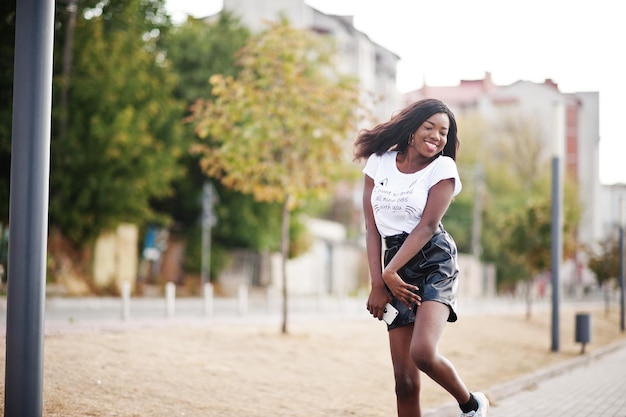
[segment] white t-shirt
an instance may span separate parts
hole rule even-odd
[[[430,188],[442,180],[454,178],[454,197],[460,192],[462,187],[456,163],[452,158],[445,156],[439,156],[423,169],[414,173],[407,174],[399,171],[396,164],[397,151],[389,151],[380,156],[374,154],[369,157],[362,172],[373,179],[375,184],[371,197],[371,202],[378,231],[384,237],[395,235],[403,232],[410,233],[420,221],[427,199]]]

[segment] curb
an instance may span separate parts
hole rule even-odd
[[[598,349],[575,358],[565,360],[557,364],[514,379],[510,381],[492,387],[484,391],[492,406],[497,406],[497,403],[517,393],[534,388],[538,384],[546,380],[548,380],[580,367],[589,365],[606,355],[621,349],[626,349],[626,340],[622,340],[602,347]],[[433,409],[425,410],[423,414],[424,417],[434,417],[446,415],[451,415],[459,410],[457,402],[452,402]]]
[[[556,377],[579,367],[586,366],[606,355],[626,347],[626,341],[620,341],[602,347],[589,353],[583,354],[578,357],[566,360],[560,363],[518,378],[506,383],[493,387],[487,391],[490,395],[490,401],[492,398],[495,405],[497,401],[508,397],[518,392],[532,388],[540,382]]]

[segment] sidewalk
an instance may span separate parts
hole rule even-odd
[[[494,387],[486,392],[492,403],[487,417],[549,417],[566,416],[589,417],[626,417],[626,343],[622,342],[602,349],[592,354],[587,354],[552,368],[546,369],[503,385]],[[458,408],[457,404],[449,404],[440,408],[423,413],[425,417],[443,417],[458,415]]]
[[[514,417],[531,415],[535,417],[562,416],[594,417],[602,416],[611,417],[626,417],[626,347],[623,343],[620,347],[580,362],[577,366],[573,366],[566,370],[561,375],[548,379],[539,380],[536,386],[505,398],[494,407],[490,417],[497,417],[501,416]]]

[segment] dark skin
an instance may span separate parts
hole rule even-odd
[[[391,301],[391,296],[385,287],[385,283],[392,294],[410,308],[414,304],[421,305],[421,298],[416,293],[419,288],[403,281],[396,272],[420,251],[433,236],[441,220],[451,201],[454,188],[454,180],[443,180],[431,188],[426,206],[423,213],[422,219],[416,228],[411,232],[402,246],[383,272],[382,261],[375,254],[380,254],[382,250],[381,236],[375,226],[371,204],[364,205],[370,213],[365,215],[366,220],[368,252],[370,247],[374,256],[368,256],[370,271],[382,271],[381,273],[371,273],[372,289],[367,304],[367,308],[374,317],[381,319],[384,312],[385,304]],[[369,202],[374,183],[370,177],[365,177],[363,200]]]
[[[383,271],[380,256],[382,248],[380,235],[376,227],[371,201],[371,196],[374,185],[374,180],[366,175],[364,184],[363,203],[367,233],[366,239],[372,284],[372,290],[366,307],[374,317],[381,319],[385,305],[391,298],[385,288],[385,283],[395,297],[410,308],[412,304],[420,305],[421,299],[416,293],[418,288],[403,281],[397,273],[432,237],[452,200],[454,188],[454,179],[449,179],[441,181],[430,189],[428,198],[420,222],[409,235],[399,251]],[[396,164],[400,172],[411,174],[423,169],[435,159],[447,143],[447,135],[449,128],[449,119],[445,113],[439,113],[432,116],[415,131],[410,145],[404,153],[399,153],[396,158]],[[382,271],[379,277],[378,271]]]
[[[416,293],[418,288],[403,281],[397,271],[419,252],[433,236],[453,197],[455,179],[444,179],[430,188],[426,204],[419,223],[410,233],[398,252],[384,269],[381,261],[382,247],[381,236],[376,226],[371,201],[374,180],[365,175],[363,195],[363,204],[366,227],[366,241],[371,282],[371,290],[367,303],[367,309],[375,318],[382,319],[385,306],[392,298],[388,291],[410,308],[414,304],[419,305],[414,326],[403,326],[389,331],[390,347],[396,383],[397,408],[399,417],[419,417],[421,413],[419,401],[420,369],[454,396],[460,405],[470,400],[470,393],[450,362],[438,353],[437,347],[449,313],[449,307],[436,301],[423,301]],[[432,116],[414,132],[412,141],[406,151],[397,155],[396,164],[402,173],[414,173],[424,168],[436,158],[446,144],[449,120],[445,113],[439,113]]]

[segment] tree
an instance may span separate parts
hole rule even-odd
[[[196,100],[210,96],[212,88],[209,82],[210,75],[221,74],[225,76],[236,76],[238,69],[234,61],[235,53],[244,46],[250,35],[249,30],[241,24],[240,20],[227,11],[222,11],[215,20],[197,19],[190,17],[180,26],[175,27],[166,34],[161,41],[172,69],[178,75],[178,80],[174,95],[186,104],[185,113],[188,113],[190,107]]]
[[[487,123],[479,113],[467,111],[459,115],[456,121],[459,127],[460,147],[457,161],[463,185],[463,192],[456,197],[443,219],[445,227],[454,236],[459,252],[470,253],[480,258],[482,254],[481,244],[483,207],[484,201],[484,179],[483,168],[485,164],[484,160],[487,156],[484,151],[485,147],[485,138],[488,131]]]
[[[168,32],[162,41],[170,67],[178,78],[175,96],[186,103],[183,116],[187,116],[194,102],[200,98],[211,96],[212,85],[208,81],[211,75],[236,76],[240,68],[234,62],[236,52],[243,47],[250,36],[249,30],[241,25],[240,21],[227,11],[223,11],[214,19],[188,19],[181,25]],[[219,198],[215,211],[218,222],[212,230],[214,242],[211,246],[211,271],[217,271],[226,261],[232,248],[243,248],[257,251],[280,250],[280,235],[276,233],[280,226],[280,203],[255,201],[252,196],[224,186],[212,180]],[[174,192],[171,196],[152,202],[154,208],[171,216],[177,224],[181,226],[187,242],[185,253],[185,267],[189,270],[199,271],[201,256],[199,238],[200,193],[207,176],[200,170],[198,154],[187,153],[180,161],[185,174],[172,184]],[[185,150],[196,140],[193,123],[185,123],[183,137]],[[290,239],[300,239],[301,232],[293,216],[290,228]],[[292,243],[290,253],[295,251]]]
[[[482,156],[482,161],[485,171],[485,190],[483,204],[485,209],[482,217],[483,231],[481,241],[484,259],[495,263],[498,271],[498,283],[500,288],[514,288],[517,282],[526,280],[533,272],[524,251],[516,249],[505,250],[505,245],[511,240],[510,235],[519,222],[532,221],[532,215],[537,213],[533,204],[539,204],[543,208],[551,203],[544,197],[549,194],[546,186],[549,176],[548,164],[542,151],[548,141],[541,126],[536,119],[518,111],[508,111],[482,129],[482,141],[478,149],[487,150]],[[542,239],[534,235],[533,239]],[[516,242],[521,246],[525,242]],[[549,210],[547,214],[549,220]]]
[[[167,55],[168,65],[177,77],[174,96],[185,104],[180,120],[189,116],[190,109],[196,100],[211,96],[212,87],[208,79],[213,75],[237,76],[238,68],[234,61],[236,52],[243,47],[250,35],[249,30],[227,11],[223,11],[215,20],[188,18],[183,24],[172,29],[162,38],[162,45]],[[216,207],[217,223],[212,232],[216,243],[211,245],[211,269],[216,270],[220,263],[224,263],[221,254],[234,247],[258,250],[279,248],[278,238],[274,238],[276,225],[267,221],[276,211],[275,204],[255,202],[252,197],[213,183],[220,197]],[[200,271],[200,228],[201,199],[202,187],[207,178],[200,168],[198,155],[186,152],[180,161],[184,174],[172,184],[173,194],[163,199],[153,201],[152,206],[157,210],[168,214],[181,228],[186,240],[185,263],[187,269]],[[184,123],[182,138],[184,149],[189,149],[196,140],[193,123]]]
[[[82,3],[77,12],[73,45],[71,77],[62,63],[65,17],[61,15],[58,19],[55,54],[55,87],[70,83],[66,88],[54,88],[55,92],[68,90],[66,108],[58,105],[62,99],[57,92],[53,97],[53,135],[51,145],[50,225],[79,250],[85,249],[103,231],[109,230],[124,222],[143,223],[159,216],[150,206],[150,199],[169,195],[171,180],[180,174],[176,164],[184,150],[180,147],[181,104],[171,96],[176,81],[164,64],[162,53],[157,44],[159,36],[168,29],[169,21],[164,13],[163,1],[114,0],[90,4]]]
[[[550,269],[552,265],[551,251],[552,233],[552,222],[551,213],[552,203],[550,195],[547,191],[528,199],[519,209],[511,212],[505,223],[508,230],[502,246],[512,257],[521,256],[529,272],[526,279],[527,283],[527,317],[530,318],[531,314],[532,295],[530,291],[531,283],[537,273]],[[573,257],[578,247],[575,226],[578,222],[580,217],[580,209],[577,204],[577,198],[573,188],[570,184],[564,197],[563,228],[563,255],[565,259]]]
[[[517,139],[509,133],[503,134],[504,128],[487,120],[477,111],[466,110],[458,115],[460,146],[457,162],[463,183],[463,192],[455,199],[444,219],[445,226],[454,235],[460,252],[471,253],[485,262],[493,263],[497,269],[498,290],[504,290],[528,276],[527,270],[521,257],[503,250],[502,244],[506,231],[504,220],[507,214],[518,207],[530,193],[522,191],[522,182],[517,174],[509,168],[508,161],[502,154],[502,150],[500,142]]]
[[[8,223],[9,211],[9,192],[11,161],[12,115],[13,101],[13,90],[15,34],[16,0],[8,0],[0,3],[0,228]]]
[[[513,290],[517,282],[521,281],[527,278],[529,274],[528,268],[522,258],[522,254],[503,250],[503,242],[508,233],[507,217],[513,212],[519,209],[533,194],[524,190],[519,176],[508,169],[506,160],[499,160],[493,157],[487,157],[485,163],[485,180],[486,184],[483,203],[484,211],[482,215],[482,221],[483,227],[481,235],[481,241],[483,260],[496,264],[498,286],[499,290]]]
[[[358,107],[358,91],[355,80],[339,73],[333,63],[334,56],[333,46],[328,39],[312,33],[292,28],[286,19],[269,24],[267,30],[252,37],[237,56],[241,71],[237,77],[216,75],[211,78],[215,100],[200,101],[194,108],[197,135],[206,140],[195,148],[202,156],[201,165],[207,175],[219,179],[225,186],[253,196],[257,201],[280,202],[283,206],[281,233],[283,315],[282,332],[287,333],[287,287],[286,266],[289,244],[288,226],[291,212],[310,196],[326,196],[335,181],[346,177],[351,153],[346,138],[356,125],[355,111]]]
[[[466,192],[473,193],[473,207],[474,217],[471,223],[481,228],[473,227],[471,248],[473,253],[480,253],[482,261],[492,262],[496,265],[499,291],[514,290],[518,282],[526,281],[527,290],[537,273],[544,271],[550,267],[551,215],[551,205],[549,187],[550,174],[545,152],[545,143],[549,143],[538,118],[529,116],[516,110],[507,110],[491,121],[470,112],[464,112],[459,119],[461,146],[459,164]],[[576,195],[576,185],[572,178],[566,178],[564,198],[564,258],[572,257],[577,247],[575,230],[581,211]],[[469,211],[466,215],[459,214],[454,216],[455,223],[468,223]],[[526,296],[529,315],[531,308],[531,294],[527,291]],[[459,248],[467,248],[462,238],[459,244]],[[483,176],[475,175],[478,166]],[[481,177],[484,181],[484,189],[480,183]],[[466,199],[465,207],[470,206]]]
[[[595,274],[598,282],[604,290],[605,300],[605,313],[609,313],[609,306],[610,294],[615,281],[619,276],[620,261],[619,246],[618,239],[614,237],[598,242],[597,248],[585,247],[585,252],[589,255],[588,265],[589,269]]]
[[[547,166],[545,160],[545,145],[548,141],[539,120],[535,117],[531,117],[518,113],[511,113],[502,117],[497,128],[498,140],[498,146],[494,147],[494,156],[506,165],[505,170],[513,174],[520,183],[522,190],[529,192],[539,182],[544,178],[547,172]]]

